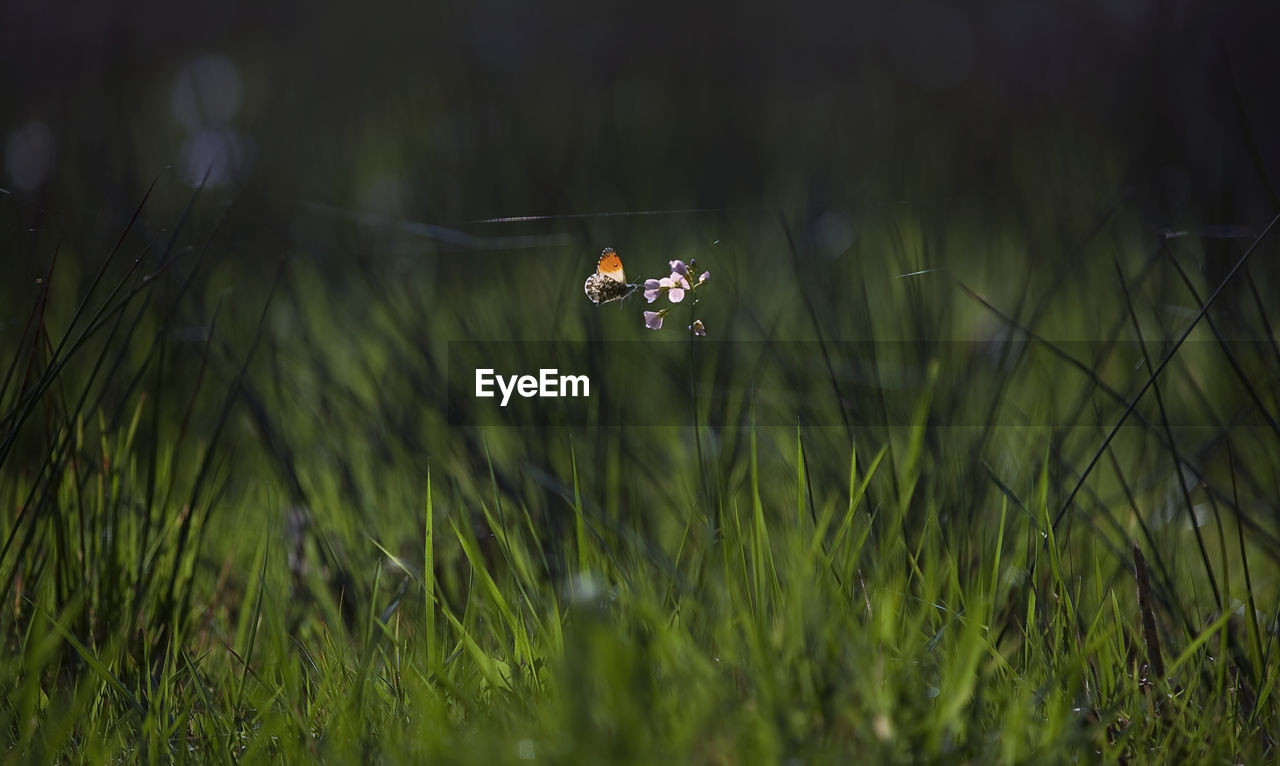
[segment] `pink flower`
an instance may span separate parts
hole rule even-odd
[[[661,284],[659,279],[647,279],[643,285],[643,293],[647,302],[651,303],[655,301],[661,292]]]
[[[692,259],[687,263],[678,259],[668,261],[671,270],[668,276],[645,280],[641,286],[647,303],[654,303],[665,293],[672,304],[682,303],[687,294],[694,291],[710,278],[709,270],[701,272],[692,286],[693,275],[698,273],[696,261]],[[648,329],[657,330],[661,329],[668,309],[661,309],[657,311],[643,311],[644,323]],[[695,320],[687,327],[693,335],[706,336],[706,329],[701,320]]]
[[[685,276],[674,270],[672,274],[659,280],[660,286],[668,289],[668,298],[673,303],[678,303],[683,300],[685,292],[691,288]],[[678,260],[672,263],[680,263]]]

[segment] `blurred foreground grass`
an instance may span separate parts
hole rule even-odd
[[[748,211],[524,224],[532,248],[455,249],[400,229],[317,216],[275,253],[269,230],[197,195],[189,212],[158,221],[146,202],[108,259],[66,258],[48,236],[19,242],[43,279],[14,286],[6,310],[0,402],[3,608],[0,722],[12,762],[459,762],[704,763],[956,761],[1253,762],[1274,757],[1277,721],[1277,373],[1271,271],[1239,273],[1225,311],[1213,310],[1130,415],[1128,405],[1217,286],[1200,269],[1204,240],[1162,237],[1122,202],[1080,203],[1046,223],[967,204],[892,206],[815,226],[794,210]],[[695,258],[714,274],[702,307],[710,335],[684,353],[654,357],[623,403],[591,400],[602,425],[569,428],[532,415],[495,428],[447,424],[449,340],[559,341],[596,351],[612,343],[688,343],[643,329],[640,302],[591,307],[580,286],[604,244],[618,247],[633,278],[661,274],[668,258]],[[839,354],[845,340],[900,354],[859,365]],[[696,425],[643,425],[691,398]],[[742,379],[740,349],[768,349]],[[1150,574],[1139,599],[1135,550]],[[513,233],[474,225],[479,242]],[[708,390],[720,391],[715,413],[699,405]]]

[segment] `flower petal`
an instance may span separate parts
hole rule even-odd
[[[685,294],[685,289],[674,287],[668,293],[669,300],[673,303],[678,303],[682,301]]]
[[[663,316],[662,312],[647,311],[643,312],[645,326],[649,329],[656,330],[661,329],[663,321]]]
[[[689,328],[693,333],[695,335],[705,337],[706,335],[706,330],[703,322],[697,318]]]
[[[676,274],[681,276],[685,276],[689,273],[686,264],[680,260],[673,260],[668,263],[673,273],[673,279]]]
[[[709,271],[704,271],[698,278],[697,282],[700,284],[707,281],[709,279],[710,275]]]
[[[643,284],[643,294],[647,302],[652,303],[657,299],[660,293],[660,282],[656,279],[647,279]]]

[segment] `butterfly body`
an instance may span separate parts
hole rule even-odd
[[[628,296],[636,289],[637,285],[627,283],[621,260],[613,248],[605,248],[601,255],[595,272],[588,276],[584,285],[585,295],[595,304],[599,304],[622,299]]]

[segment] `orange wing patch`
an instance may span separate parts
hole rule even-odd
[[[613,248],[605,248],[598,261],[596,272],[588,276],[584,286],[585,295],[596,305],[627,297],[638,286],[627,283],[621,259]]]
[[[626,284],[625,274],[621,259],[617,254],[615,250],[611,248],[606,248],[602,253],[597,266],[597,272],[618,282]]]

